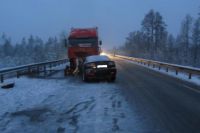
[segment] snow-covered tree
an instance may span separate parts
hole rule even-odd
[[[159,12],[155,12],[154,10],[150,10],[148,14],[146,14],[143,21],[142,22],[142,30],[145,35],[146,39],[144,40],[148,41],[146,43],[148,47],[147,47],[148,49],[151,53],[152,58],[155,58],[155,53],[156,55],[158,51],[163,48],[166,42],[167,36],[166,25],[164,21],[163,22],[163,17],[161,16]]]
[[[200,65],[200,13],[198,14],[198,18],[193,20],[193,19],[190,15],[186,15],[186,16],[180,25],[180,33],[176,36],[175,36],[171,34],[168,35],[166,27],[167,27],[160,13],[153,11],[155,10],[150,10],[145,16],[141,24],[142,28],[138,31],[132,31],[126,39],[124,46],[122,46],[119,48],[125,52],[121,52],[121,53],[125,53],[132,56],[150,59],[180,64],[185,65],[189,65],[199,67]]]
[[[192,35],[193,47],[192,51],[193,55],[193,61],[194,65],[197,65],[199,63],[200,65],[200,56],[199,58],[200,54],[199,55],[200,51],[200,16],[199,16],[194,23],[194,25]]]

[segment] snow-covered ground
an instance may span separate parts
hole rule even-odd
[[[56,133],[95,133],[126,132],[124,133],[140,132],[144,129],[143,125],[139,125],[137,118],[138,117],[129,106],[125,98],[120,94],[120,90],[116,84],[104,82],[96,83],[86,83],[82,82],[80,77],[69,77],[65,78],[63,75],[63,68],[60,68],[61,72],[57,68],[57,73],[49,77],[43,77],[42,75],[38,77],[23,77],[15,80],[16,85],[14,88],[6,90],[0,88],[0,132],[3,133]]]
[[[124,96],[122,92],[123,87],[118,84],[118,81],[115,83],[100,82],[84,83],[79,76],[73,77],[64,77],[63,70],[64,66],[53,68],[53,74],[46,77],[42,74],[38,76],[30,77],[22,77],[18,79],[10,79],[10,81],[15,81],[15,87],[10,89],[0,89],[0,133],[11,133],[15,132],[20,133],[88,133],[108,133],[113,132],[134,133],[132,132],[146,133],[150,127],[151,123],[145,124],[147,118],[143,118],[142,114],[127,101],[127,97]],[[187,74],[180,73],[176,76],[174,71],[165,72],[165,69],[158,70],[158,68],[147,67],[149,68],[166,74],[184,79],[198,84],[199,82],[199,77],[193,77],[189,80]],[[146,66],[127,60],[129,62],[146,67]]]
[[[166,68],[164,67],[162,67],[159,71],[158,67],[154,67],[154,68],[151,66],[149,66],[135,62],[130,60],[125,60],[128,62],[138,65],[142,66],[155,71],[171,76],[176,77],[174,78],[178,78],[185,81],[193,83],[200,86],[200,75],[192,75],[192,77],[190,80],[188,77],[188,73],[186,73],[179,71],[178,75],[177,76],[175,70],[171,69],[168,69],[168,72],[166,72]],[[191,68],[193,67],[189,67],[187,68]],[[200,70],[198,69],[196,68],[196,70]],[[176,65],[179,66],[181,65]],[[117,58],[119,58],[118,56]]]

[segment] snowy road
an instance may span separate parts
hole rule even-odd
[[[0,89],[0,132],[5,133],[11,133],[15,132],[20,133],[76,133],[109,133],[113,132],[132,133],[172,133],[170,132],[181,133],[195,133],[200,131],[199,122],[200,124],[200,98],[199,87],[172,77],[167,76],[151,70],[120,59],[116,59],[118,70],[118,75],[116,83],[98,82],[100,83],[85,83],[81,81],[80,77],[70,77],[64,78],[62,67],[58,72],[51,76],[46,78],[41,76],[40,77],[28,78],[24,77],[16,80],[16,87],[9,90]]]

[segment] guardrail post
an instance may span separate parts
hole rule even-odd
[[[52,68],[52,64],[49,64],[50,72],[53,70],[50,68]]]
[[[176,75],[178,75],[178,70],[176,70]]]
[[[192,77],[192,73],[189,73],[189,79],[193,78]]]
[[[44,76],[46,76],[46,66],[44,64]]]
[[[161,68],[161,66],[159,66],[159,71]]]
[[[168,66],[166,69],[166,72],[168,72]]]
[[[2,84],[4,82],[4,78],[3,75],[0,75],[0,80]]]
[[[32,73],[31,72],[31,69],[32,68],[28,67],[28,74]]]
[[[38,75],[39,71],[39,66],[37,66],[37,71],[36,69]]]
[[[21,77],[20,76],[20,73],[21,72],[17,71],[17,78]]]
[[[153,68],[155,68],[155,64],[153,64]]]

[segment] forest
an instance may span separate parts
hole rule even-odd
[[[200,12],[197,18],[194,18],[188,14],[185,17],[180,24],[180,31],[176,36],[168,32],[167,25],[164,21],[163,17],[158,11],[150,10],[144,17],[142,21],[140,30],[130,32],[128,37],[125,40],[125,44],[117,48],[118,54],[121,54],[135,57],[148,59],[170,63],[191,66],[196,67],[200,67]],[[12,43],[11,38],[7,36],[4,32],[0,37],[0,68],[17,66],[26,64],[35,63],[46,61],[51,61],[53,60],[65,58],[66,54],[66,49],[64,43],[64,39],[67,35],[62,34],[58,37],[49,37],[48,41],[43,41],[40,37],[31,35],[27,38],[22,38],[21,42],[16,44]]]
[[[189,14],[185,16],[180,24],[180,31],[176,36],[168,32],[167,25],[164,21],[163,17],[160,13],[153,10],[150,10],[145,16],[141,23],[141,28],[137,31],[130,32],[128,37],[126,39],[124,45],[118,48],[118,54],[124,54],[130,56],[141,58],[149,59],[159,61],[176,64],[191,66],[196,67],[200,67],[200,12],[197,18],[192,18]]]
[[[13,44],[10,38],[5,35],[7,34],[2,34],[0,38],[0,68],[11,67],[22,65],[47,61],[52,61],[57,59],[61,59],[65,58],[66,54],[66,49],[64,43],[64,37],[63,35],[58,38],[56,37],[49,37],[47,41],[44,41],[40,38],[36,36],[31,35],[27,38],[23,38],[20,43]]]

